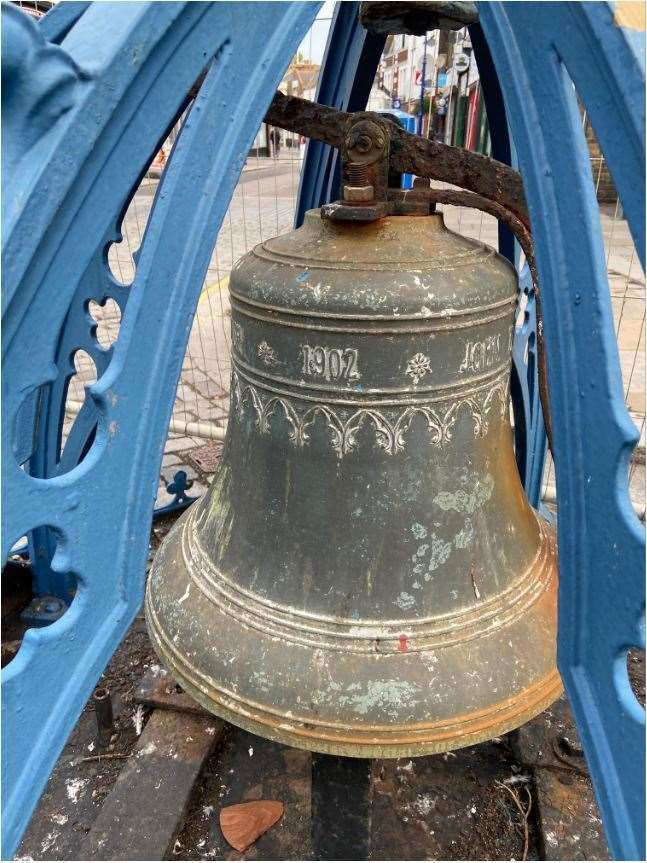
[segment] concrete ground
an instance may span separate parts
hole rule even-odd
[[[165,487],[177,470],[184,469],[195,484],[191,493],[201,493],[208,475],[199,475],[188,456],[191,451],[207,442],[204,437],[186,433],[185,424],[205,422],[224,430],[228,413],[230,362],[228,276],[234,262],[257,243],[291,229],[301,168],[299,153],[283,147],[279,159],[252,157],[246,164],[216,242],[195,317],[179,384],[160,480],[158,507],[172,500]],[[645,441],[645,281],[627,226],[616,205],[601,206],[600,223],[604,243],[626,404],[640,433],[643,449]],[[146,178],[127,212],[123,230],[124,240],[110,250],[109,260],[114,276],[127,285],[134,275],[133,256],[139,245],[158,181]],[[451,207],[445,209],[446,226],[462,234],[496,246],[497,226],[495,219],[479,211]],[[118,337],[120,314],[115,302],[109,299],[103,308],[92,302],[90,311],[98,322],[98,339],[106,346]],[[81,351],[76,358],[78,374],[70,384],[69,401],[83,402],[85,386],[95,378],[92,361]],[[644,505],[644,464],[632,465],[630,477],[632,497]],[[548,459],[545,477],[546,485],[555,483],[554,472]],[[74,415],[69,412],[68,428]]]

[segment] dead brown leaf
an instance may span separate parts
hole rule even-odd
[[[260,800],[237,804],[222,808],[219,817],[221,830],[226,841],[237,851],[243,852],[282,817],[284,810],[283,802],[271,800]]]

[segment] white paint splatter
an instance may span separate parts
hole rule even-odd
[[[190,582],[186,584],[188,585],[187,586],[184,594],[179,598],[178,603],[181,604],[189,597],[189,595],[191,583]]]
[[[454,541],[456,548],[466,548],[472,541],[474,537],[474,530],[470,518],[466,519],[464,528],[456,534]]]
[[[438,798],[431,795],[430,793],[418,795],[415,800],[407,809],[408,811],[412,811],[419,815],[424,816],[428,815],[435,807]]]
[[[143,705],[139,704],[136,709],[133,715],[132,720],[136,733],[138,737],[140,736],[143,728],[144,720],[144,710]]]
[[[54,814],[50,816],[52,821],[60,826],[62,826],[66,824],[68,820],[68,816],[64,814]]]
[[[360,714],[365,715],[373,708],[379,706],[393,717],[397,716],[398,710],[401,706],[413,703],[419,689],[418,685],[402,680],[373,680],[367,683],[366,690],[363,694],[355,693],[351,696],[342,696],[338,698],[340,705],[350,700],[355,710]]]
[[[83,791],[89,780],[77,779],[67,780],[66,785],[66,792],[69,799],[75,804],[78,802],[79,794]]]
[[[55,830],[47,835],[41,844],[41,848],[42,852],[48,851],[51,847],[55,843],[59,836],[59,831]]]
[[[491,475],[487,474],[481,479],[477,479],[473,488],[469,493],[461,489],[453,493],[445,491],[440,493],[434,498],[434,502],[444,511],[453,510],[459,512],[463,511],[472,514],[478,508],[490,499],[494,488],[494,481]]]
[[[254,753],[254,751],[253,747],[249,747],[248,752],[250,757],[252,757]]]
[[[408,609],[415,605],[415,598],[411,595],[403,591],[398,597],[395,604],[404,610]]]
[[[451,554],[452,548],[452,543],[439,539],[432,539],[431,553],[427,573],[424,580],[429,580],[431,572],[435,570],[445,562]]]

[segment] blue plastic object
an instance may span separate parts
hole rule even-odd
[[[38,25],[15,7],[3,7],[2,49],[3,189],[3,342],[2,481],[3,557],[27,530],[48,526],[57,540],[51,570],[79,585],[70,608],[56,624],[26,633],[20,652],[2,674],[2,858],[11,857],[58,755],[98,677],[141,604],[151,518],[168,424],[194,311],[217,233],[250,145],[280,78],[319,8],[320,3],[255,3],[252,17],[246,3],[136,3],[60,4]],[[151,212],[132,285],[123,291],[121,331],[103,373],[89,391],[88,412],[95,412],[96,432],[78,461],[63,472],[44,476],[19,466],[35,435],[24,445],[25,424],[16,421],[25,400],[56,386],[65,370],[57,365],[67,315],[79,297],[112,290],[105,255],[106,245],[116,239],[120,215],[157,145],[183,105],[187,93],[206,66],[209,72],[169,160]],[[44,32],[61,44],[46,43]]]
[[[417,117],[406,112],[400,109],[392,108],[394,109],[386,109],[378,110],[374,113],[388,114],[396,118],[399,124],[408,132],[415,133],[417,126]],[[409,189],[413,188],[413,182],[414,178],[412,174],[403,173],[401,177],[401,189]]]

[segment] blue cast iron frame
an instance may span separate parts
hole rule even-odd
[[[242,3],[97,3],[61,3],[37,25],[12,8],[3,15],[3,417],[3,555],[28,531],[43,561],[39,591],[76,592],[67,614],[46,629],[28,631],[17,657],[3,673],[3,857],[13,853],[49,773],[91,689],[141,603],[150,524],[168,423],[192,320],[211,250],[249,146],[285,67],[318,10],[320,3],[256,3],[253,21]],[[589,114],[614,178],[644,267],[644,60],[638,55],[639,37],[616,25],[608,3],[503,3],[480,5],[481,20],[470,29],[483,83],[495,157],[508,162],[516,155],[526,186],[541,278],[555,442],[560,547],[560,669],[575,711],[613,852],[620,859],[644,856],[644,714],[629,688],[625,659],[628,647],[645,645],[639,617],[644,611],[644,538],[628,499],[625,470],[637,437],[625,409],[595,200],[571,78]],[[363,109],[384,42],[357,25],[357,2],[336,7],[318,95],[319,100],[349,110]],[[187,91],[207,65],[209,72],[175,146],[157,194],[130,286],[119,286],[109,274],[105,250],[119,239],[120,220],[148,162],[183,107]],[[519,468],[531,500],[537,505],[545,445],[536,388],[533,296],[529,294],[525,321],[517,336],[513,379]],[[72,353],[82,347],[94,358],[98,374],[62,454],[60,428]],[[336,157],[325,145],[309,144],[297,214],[330,198],[336,186]],[[119,339],[108,352],[98,346],[86,303],[114,297],[123,312]],[[515,253],[511,238],[501,231],[499,248],[511,258]]]

